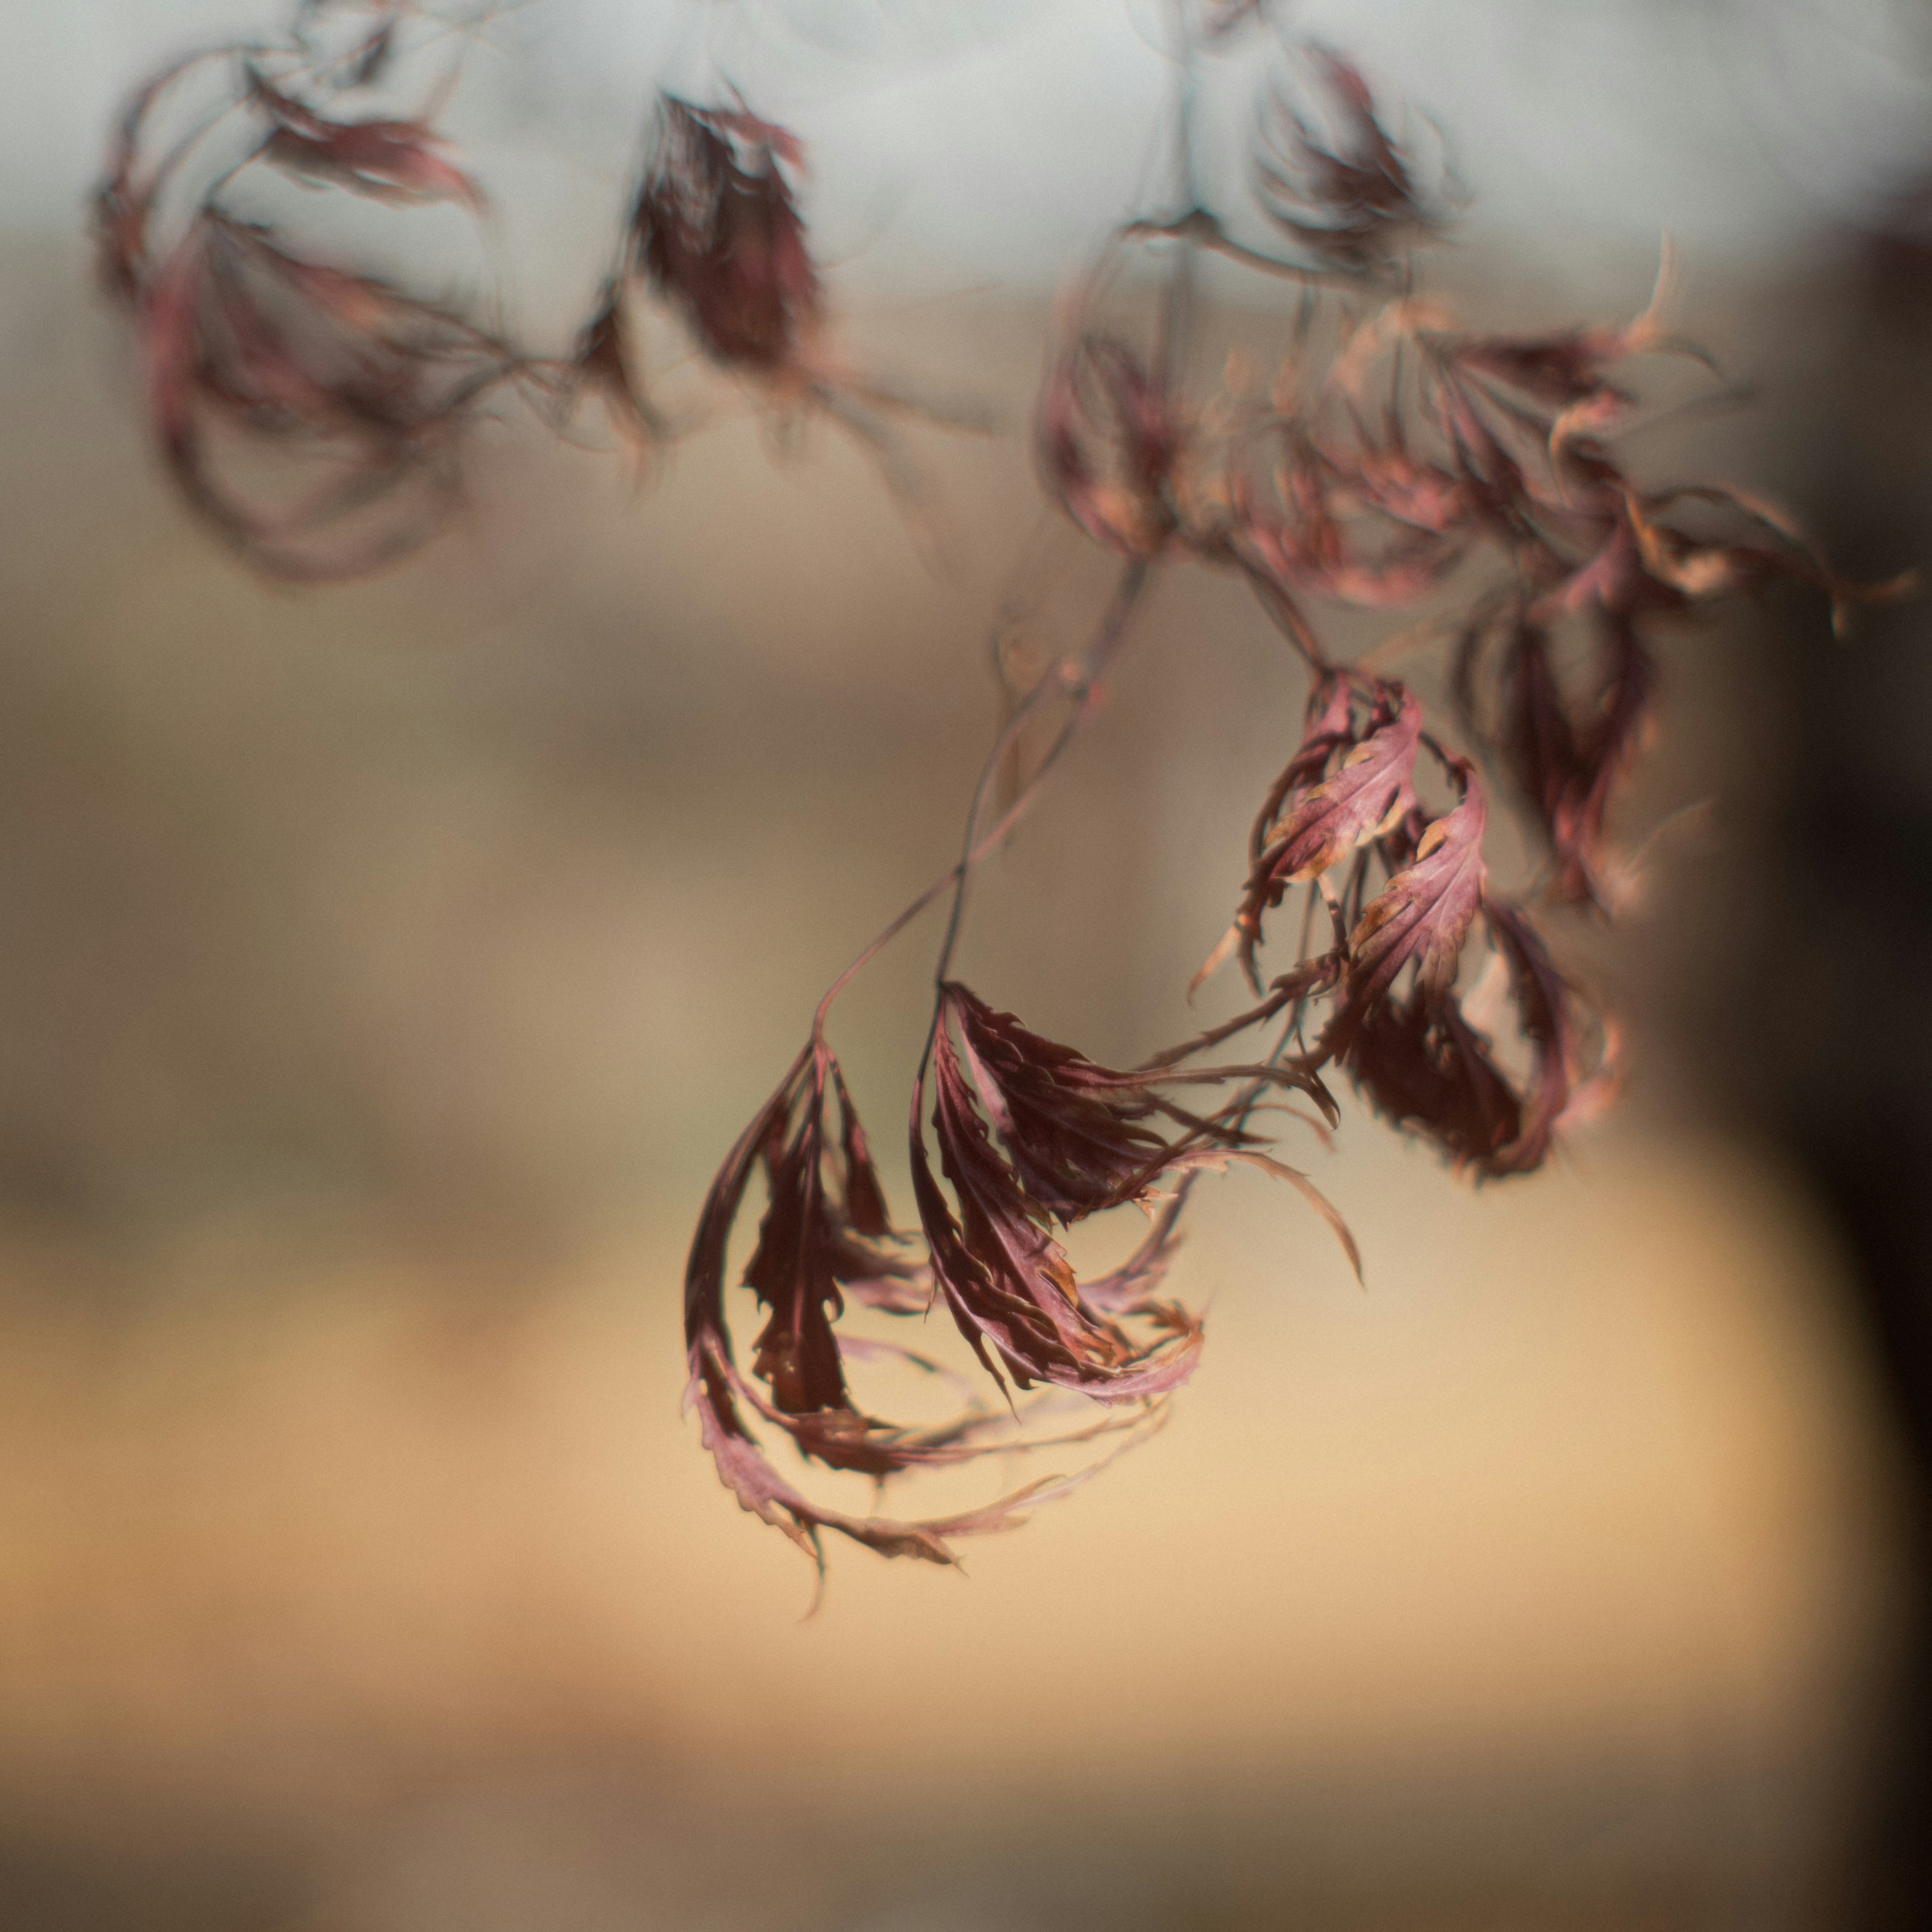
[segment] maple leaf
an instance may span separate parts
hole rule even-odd
[[[742,111],[704,109],[667,94],[660,101],[662,136],[658,157],[640,188],[632,218],[632,242],[652,286],[677,306],[710,358],[723,364],[770,374],[794,369],[820,317],[819,279],[806,244],[806,227],[780,166],[802,166],[802,148],[788,131]]]
[[[814,1042],[740,1139],[712,1186],[687,1272],[687,1342],[718,1342],[728,1361],[722,1304],[725,1244],[754,1174],[762,1172],[768,1203],[743,1279],[769,1315],[756,1343],[752,1372],[770,1388],[773,1412],[782,1418],[835,1413],[854,1426],[815,1436],[823,1460],[881,1475],[897,1466],[867,1438],[866,1421],[853,1410],[832,1324],[843,1306],[843,1288],[854,1282],[909,1282],[916,1272],[890,1228],[869,1149],[836,1059]],[[840,1122],[836,1139],[828,1132],[828,1108],[836,1103]]]
[[[1421,706],[1402,686],[1376,679],[1369,686],[1370,706],[1366,726],[1328,776],[1312,784],[1299,785],[1286,796],[1261,856],[1282,885],[1306,883],[1388,827],[1414,803],[1412,779],[1423,722]],[[1325,733],[1326,715],[1316,721],[1318,731]]]
[[[204,209],[148,280],[137,314],[146,392],[156,439],[176,482],[192,506],[236,546],[265,567],[289,577],[355,574],[411,548],[429,534],[454,495],[454,446],[475,403],[513,370],[515,361],[498,343],[451,314],[374,280],[297,256],[254,227]],[[217,429],[238,433],[325,478],[319,488],[288,503],[260,501],[225,476]]]
[[[165,161],[143,173],[142,142],[148,118],[162,94],[193,68],[214,56],[206,50],[171,62],[153,74],[128,98],[117,119],[109,147],[106,172],[92,196],[90,213],[98,283],[116,306],[130,310],[137,305],[147,276],[150,221],[155,199],[168,168]]]
[[[1346,1048],[1346,1067],[1357,1089],[1391,1126],[1421,1132],[1441,1147],[1458,1168],[1486,1162],[1520,1134],[1521,1109],[1517,1096],[1455,1000],[1418,992],[1406,999],[1385,1000],[1360,1018]]]
[[[1289,886],[1310,882],[1389,828],[1414,805],[1412,779],[1423,724],[1421,707],[1403,686],[1376,678],[1355,681],[1333,674],[1318,681],[1310,692],[1303,741],[1265,799],[1250,834],[1250,869],[1235,920],[1195,979],[1197,986],[1236,951],[1252,986],[1261,988],[1256,957],[1266,912],[1280,905]],[[1359,725],[1353,716],[1360,701],[1366,715]]]
[[[1390,138],[1378,117],[1373,94],[1358,68],[1328,48],[1312,44],[1304,51],[1317,79],[1321,129],[1279,92],[1272,98],[1256,166],[1263,202],[1271,219],[1294,242],[1325,263],[1346,272],[1359,273],[1384,268],[1402,240],[1431,232],[1441,224],[1442,214],[1427,203],[1414,176],[1412,155]]]
[[[1108,1402],[1145,1399],[1168,1393],[1191,1373],[1201,1341],[1198,1319],[1168,1304],[1122,1300],[1117,1280],[1102,1306],[1084,1295],[1052,1231],[1128,1201],[1150,1202],[1160,1180],[1236,1161],[1250,1162],[1294,1183],[1319,1205],[1347,1245],[1346,1232],[1304,1176],[1268,1159],[1242,1122],[1259,1086],[1298,1087],[1333,1108],[1317,1077],[1296,1064],[1199,1067],[1180,1064],[1234,1028],[1222,1028],[1129,1072],[1105,1068],[994,1010],[963,986],[949,982],[943,990],[932,1052],[932,1116],[941,1168],[958,1202],[956,1217],[934,1174],[923,1135],[924,1077],[915,1092],[911,1138],[914,1190],[937,1286],[983,1365],[1027,1388],[1038,1382],[1076,1390]],[[1246,1090],[1205,1116],[1180,1106],[1162,1090],[1179,1084],[1221,1085],[1244,1082]],[[1158,1331],[1150,1342],[1134,1340],[1113,1317],[1124,1307],[1153,1316]],[[1148,1124],[1158,1118],[1180,1130],[1168,1138]]]
[[[1415,988],[1430,998],[1444,994],[1454,981],[1462,946],[1483,899],[1486,869],[1481,851],[1488,812],[1484,793],[1468,762],[1453,758],[1447,761],[1463,787],[1463,796],[1454,809],[1428,824],[1415,848],[1414,858],[1364,910],[1348,938],[1342,1006],[1328,1029],[1327,1050],[1338,1052],[1364,1018],[1386,996],[1405,968],[1414,968]]]
[[[1150,556],[1162,549],[1179,527],[1171,485],[1186,443],[1186,434],[1163,388],[1128,345],[1109,335],[1079,333],[1055,358],[1040,391],[1036,420],[1036,446],[1043,481],[1067,514],[1091,536],[1118,552],[1132,556]]]
[[[1519,624],[1506,656],[1503,676],[1505,711],[1502,750],[1509,767],[1534,809],[1536,824],[1558,862],[1553,890],[1563,900],[1575,902],[1598,898],[1604,864],[1604,826],[1616,783],[1634,754],[1649,710],[1654,677],[1651,657],[1632,622],[1606,614],[1600,627],[1604,650],[1600,688],[1580,721],[1574,716],[1550,664],[1546,634],[1533,623]]]
[[[742,1507],[820,1556],[819,1533],[827,1529],[886,1554],[952,1564],[955,1539],[1015,1527],[1032,1508],[1070,1492],[1100,1466],[1028,1483],[980,1509],[920,1521],[850,1514],[817,1503],[773,1466],[746,1414],[782,1432],[806,1458],[883,1480],[905,1471],[1119,1436],[1127,1447],[1160,1423],[1159,1411],[1144,1404],[1071,1431],[1027,1433],[1036,1410],[1009,1415],[970,1400],[952,1420],[928,1427],[908,1427],[870,1416],[852,1401],[844,1369],[848,1360],[896,1360],[944,1379],[956,1379],[929,1358],[889,1342],[835,1334],[846,1294],[892,1313],[920,1310],[930,1301],[930,1276],[892,1227],[871,1150],[836,1058],[815,1036],[735,1143],[709,1190],[687,1262],[684,1310],[688,1376],[686,1400],[724,1484]],[[767,1204],[742,1278],[766,1312],[748,1376],[737,1366],[724,1308],[728,1249],[752,1184],[762,1176]],[[1119,1271],[1118,1310],[1174,1323],[1167,1305],[1155,1299],[1160,1258],[1152,1254]]]
[[[1364,451],[1351,457],[1330,454],[1304,439],[1290,438],[1286,454],[1273,468],[1267,497],[1246,472],[1238,472],[1232,486],[1237,541],[1283,588],[1366,608],[1396,607],[1412,603],[1438,584],[1461,562],[1465,548],[1460,528],[1466,519],[1462,487],[1454,476],[1417,464],[1398,451]]]
[[[250,99],[273,125],[261,153],[268,163],[304,182],[337,184],[373,198],[393,202],[455,202],[481,214],[484,199],[472,177],[443,157],[449,143],[420,122],[374,118],[342,122],[323,116],[274,84],[252,63],[245,68]]]
[[[664,436],[666,425],[634,373],[630,350],[631,328],[626,317],[622,284],[614,278],[605,284],[598,308],[579,334],[569,361],[573,398],[580,386],[592,388],[602,396],[613,422],[640,461]]]
[[[1022,1389],[1043,1382],[1114,1401],[1144,1399],[1174,1388],[1192,1371],[1200,1330],[1137,1346],[1108,1316],[1082,1300],[1069,1258],[1048,1229],[1146,1192],[1160,1170],[1167,1144],[1140,1124],[1150,1112],[1146,1087],[1018,1028],[956,983],[946,988],[932,1054],[933,1119],[941,1167],[958,1197],[957,1219],[934,1176],[919,1119],[925,1087],[916,1088],[911,1145],[914,1192],[937,1284],[962,1331],[989,1372],[1006,1371]],[[988,1046],[997,1035],[1029,1062],[1034,1091],[1024,1107],[1038,1145],[1016,1141],[1009,1100],[990,1072],[976,1099],[966,1069],[975,1044],[955,1045],[953,1024],[971,1028]],[[1011,1162],[994,1147],[987,1118],[1004,1124]],[[1046,1188],[1048,1201],[1035,1198],[1020,1178],[1018,1160]]]
[[[1517,1082],[1496,1061],[1490,1042],[1448,986],[1418,983],[1406,998],[1382,1000],[1360,1015],[1344,1046],[1344,1065],[1354,1084],[1384,1118],[1434,1141],[1456,1168],[1484,1179],[1532,1172],[1545,1161],[1560,1125],[1597,1106],[1611,1089],[1616,1069],[1606,1052],[1593,1071],[1586,1068],[1577,995],[1556,968],[1546,946],[1520,908],[1485,894],[1482,910],[1488,940],[1508,979],[1509,1007],[1531,1059],[1526,1080]]]

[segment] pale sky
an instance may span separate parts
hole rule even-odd
[[[514,142],[560,169],[556,198],[620,195],[639,106],[660,77],[692,92],[730,82],[810,142],[832,224],[832,250],[1040,282],[1126,210],[1142,172],[1168,82],[1149,40],[1162,14],[1157,0],[527,0],[502,32],[516,50],[484,78]],[[1932,62],[1907,58],[1911,0],[1304,0],[1294,16],[1447,130],[1472,201],[1470,226],[1548,247],[1648,244],[1666,228],[1694,251],[1748,260],[1799,246],[1828,221],[1856,214],[1932,149]],[[116,98],[167,54],[208,40],[273,30],[287,0],[0,0],[8,94],[0,117],[0,225],[74,229]],[[1245,126],[1253,91],[1238,69],[1225,120]],[[970,34],[934,25],[968,17]]]

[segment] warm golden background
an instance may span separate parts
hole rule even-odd
[[[259,582],[186,520],[145,451],[124,343],[93,303],[77,245],[16,235],[0,254],[0,1925],[205,1932],[1167,1932],[1167,1928],[1799,1928],[1839,1924],[1887,1658],[1904,1612],[1898,1462],[1845,1301],[1846,1263],[1794,1168],[1705,1098],[1700,1040],[1751,962],[1726,945],[1760,832],[1750,623],[1677,638],[1638,821],[1714,794],[1704,830],[1660,848],[1648,906],[1606,963],[1637,1010],[1628,1103],[1546,1176],[1474,1193],[1358,1115],[1316,1172],[1360,1236],[1368,1292],[1294,1198],[1236,1177],[1202,1214],[1180,1280],[1214,1304],[1207,1362],[1164,1435],[1023,1531],[970,1549],[964,1578],[839,1549],[815,1620],[808,1565],[730,1504],[678,1414],[681,1251],[710,1170],[797,1046],[818,991],[860,941],[948,860],[992,714],[984,639],[1038,515],[1019,434],[1045,310],[976,289],[911,308],[872,296],[850,319],[862,354],[997,399],[1010,433],[983,444],[914,439],[944,505],[933,568],[864,459],[824,425],[783,452],[742,407],[638,495],[615,457],[491,431],[458,527],[379,583],[296,592]],[[1160,590],[1102,717],[979,895],[965,968],[988,996],[1103,1059],[1137,1056],[1190,1024],[1177,991],[1224,923],[1251,806],[1299,728],[1300,686],[1229,586],[1175,580]],[[1789,481],[1791,410],[1832,336],[1830,277],[1691,266],[1686,323],[1786,405],[1658,439],[1738,481]],[[838,1036],[878,1141],[893,1143],[932,934],[921,927],[863,983]],[[1613,248],[1572,278],[1478,255],[1471,302],[1520,318],[1640,307],[1652,263]]]

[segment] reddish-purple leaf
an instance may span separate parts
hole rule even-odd
[[[686,1397],[722,1479],[742,1506],[816,1553],[820,1531],[829,1529],[887,1554],[952,1563],[952,1539],[1013,1527],[1028,1510],[1078,1486],[1094,1469],[1029,1484],[980,1510],[919,1522],[855,1516],[820,1505],[778,1472],[759,1443],[756,1420],[780,1430],[804,1456],[829,1466],[884,1478],[910,1470],[1120,1435],[1131,1442],[1160,1420],[1155,1410],[1120,1411],[1072,1432],[1028,1432],[1035,1410],[1012,1416],[970,1400],[952,1421],[917,1428],[884,1422],[857,1408],[847,1390],[844,1363],[884,1358],[955,1381],[938,1363],[894,1344],[835,1334],[846,1292],[873,1306],[898,1312],[925,1306],[928,1294],[870,1294],[872,1288],[914,1289],[928,1278],[890,1228],[883,1191],[836,1060],[814,1038],[735,1144],[707,1195],[686,1267],[685,1322],[690,1378]],[[752,1181],[762,1175],[768,1203],[742,1279],[767,1312],[749,1377],[736,1366],[724,1306],[728,1247]],[[1151,1277],[1130,1312],[1168,1319],[1166,1306],[1153,1300]]]
[[[1166,546],[1179,526],[1170,485],[1186,440],[1167,394],[1128,346],[1110,336],[1079,334],[1056,358],[1042,387],[1036,409],[1036,447],[1042,479],[1064,512],[1095,539],[1128,556],[1151,556]]]
[[[1312,880],[1392,826],[1414,804],[1412,780],[1423,723],[1421,707],[1403,686],[1390,681],[1333,676],[1319,680],[1310,693],[1304,739],[1294,756],[1272,787],[1250,834],[1250,871],[1235,920],[1196,980],[1197,986],[1236,951],[1252,985],[1260,989],[1256,958],[1265,914],[1280,904],[1289,886]],[[1366,715],[1358,724],[1354,715],[1359,704]]]
[[[1090,1473],[1038,1479],[977,1510],[920,1521],[904,1521],[876,1516],[860,1517],[814,1503],[778,1473],[743,1423],[716,1350],[702,1344],[692,1348],[684,1406],[698,1414],[701,1442],[740,1507],[786,1534],[823,1564],[819,1532],[828,1529],[888,1556],[908,1556],[947,1566],[958,1562],[951,1540],[968,1535],[991,1534],[1020,1526],[1035,1508],[1066,1493]]]
[[[454,444],[476,401],[509,373],[513,361],[497,343],[454,317],[374,280],[298,257],[260,230],[203,212],[148,280],[137,316],[148,406],[158,442],[183,495],[206,520],[253,560],[284,576],[330,576],[363,572],[422,542],[454,498]],[[237,444],[284,460],[278,494],[268,494],[257,464],[236,466],[229,459]]]
[[[1504,709],[1502,751],[1512,773],[1528,799],[1558,865],[1555,889],[1560,898],[1574,902],[1596,898],[1603,866],[1604,822],[1616,782],[1635,752],[1648,713],[1653,680],[1652,660],[1633,622],[1604,613],[1599,628],[1604,652],[1599,691],[1582,720],[1575,718],[1549,661],[1546,637],[1538,626],[1520,623],[1507,652],[1503,674]]]
[[[1192,1371],[1200,1332],[1136,1345],[1113,1319],[1083,1301],[1066,1253],[1048,1231],[1054,1210],[1032,1198],[993,1144],[948,1023],[960,1013],[964,989],[950,988],[933,1053],[934,1123],[941,1166],[958,1198],[957,1220],[933,1174],[916,1110],[911,1139],[914,1192],[938,1285],[962,1330],[989,1370],[1004,1369],[1022,1388],[1047,1382],[1112,1401],[1142,1400],[1172,1390]],[[1127,1100],[1084,1122],[1084,1132],[1069,1132],[1054,1150],[1066,1165],[1066,1186],[1103,1205],[1107,1190],[1126,1186],[1156,1160],[1162,1144],[1136,1125],[1147,1106]],[[915,1094],[916,1111],[923,1100],[923,1084]]]
[[[1485,915],[1491,939],[1508,965],[1516,1019],[1533,1058],[1527,1090],[1522,1096],[1517,1131],[1508,1142],[1495,1148],[1484,1169],[1492,1175],[1530,1172],[1541,1165],[1581,1076],[1574,994],[1558,971],[1543,940],[1520,910],[1491,898],[1486,904]]]
[[[1354,1084],[1377,1112],[1393,1125],[1423,1133],[1442,1148],[1457,1168],[1486,1167],[1498,1150],[1517,1141],[1521,1131],[1521,1108],[1516,1094],[1490,1058],[1485,1042],[1466,1021],[1454,996],[1432,996],[1419,989],[1404,999],[1386,1000],[1360,1018],[1347,1047],[1343,1064]]]
[[[1371,686],[1372,700],[1367,728],[1332,772],[1318,783],[1288,795],[1262,855],[1272,877],[1284,885],[1306,883],[1386,829],[1414,802],[1411,783],[1423,722],[1421,706],[1403,686],[1377,681]]]
[[[606,286],[598,308],[578,336],[569,364],[576,382],[593,388],[602,397],[612,422],[641,460],[664,436],[664,423],[648,399],[632,366],[622,286],[614,281]]]
[[[258,68],[247,70],[251,98],[273,125],[262,153],[268,163],[305,182],[341,185],[365,196],[392,202],[455,202],[481,214],[484,199],[472,178],[443,156],[449,143],[420,122],[380,118],[338,122],[319,114],[269,81]]]
[[[1414,177],[1412,157],[1390,138],[1378,119],[1372,92],[1357,67],[1327,48],[1311,45],[1306,52],[1318,81],[1319,128],[1281,95],[1276,96],[1264,128],[1264,146],[1256,165],[1263,203],[1271,218],[1292,239],[1325,264],[1345,272],[1362,272],[1384,267],[1402,241],[1429,233],[1441,218],[1426,202]]]
[[[91,209],[100,285],[112,300],[124,308],[133,308],[140,296],[148,267],[148,226],[158,186],[157,170],[142,174],[142,142],[147,121],[159,98],[184,72],[209,56],[204,51],[168,64],[134,92],[124,106],[110,143],[106,173],[94,191]]]
[[[1264,490],[1244,473],[1234,484],[1236,533],[1241,548],[1285,590],[1372,609],[1413,603],[1442,581],[1462,559],[1465,491],[1456,478],[1387,458],[1353,470],[1348,463],[1306,444],[1290,446]]]
[[[1295,1086],[1333,1107],[1318,1078],[1297,1062],[1201,1069],[1180,1064],[1233,1029],[1223,1028],[1127,1072],[1100,1066],[1068,1048],[1031,1033],[956,982],[944,988],[932,1054],[932,1114],[940,1166],[958,1202],[956,1218],[932,1171],[922,1132],[925,1081],[916,1091],[911,1136],[914,1189],[938,1288],[984,1364],[1027,1387],[1038,1381],[1073,1389],[1111,1402],[1165,1394],[1190,1373],[1200,1342],[1198,1321],[1175,1306],[1127,1292],[1128,1280],[1152,1286],[1150,1270],[1165,1264],[1166,1238],[1106,1286],[1105,1306],[1084,1297],[1052,1230],[1130,1201],[1148,1202],[1161,1180],[1245,1160],[1304,1184],[1306,1178],[1268,1160],[1243,1123],[1263,1087]],[[1239,1083],[1237,1094],[1204,1116],[1180,1106],[1162,1090],[1186,1083],[1216,1088]],[[1152,1341],[1136,1340],[1114,1317],[1127,1311],[1147,1316],[1158,1331]],[[1148,1124],[1158,1118],[1180,1130],[1169,1139]]]
[[[1460,1169],[1486,1179],[1533,1171],[1542,1164],[1583,1077],[1576,994],[1557,970],[1541,939],[1520,909],[1486,896],[1482,909],[1490,944],[1507,970],[1510,1007],[1530,1062],[1526,1082],[1519,1083],[1498,1064],[1490,1041],[1472,1024],[1453,990],[1420,982],[1404,999],[1384,999],[1358,1015],[1343,1048],[1343,1065],[1358,1088],[1384,1118],[1432,1140]]]
[[[1482,899],[1486,872],[1481,849],[1486,824],[1486,799],[1472,767],[1462,760],[1452,761],[1465,789],[1460,803],[1429,825],[1416,848],[1414,858],[1366,908],[1348,938],[1344,1010],[1336,1024],[1342,1038],[1351,1030],[1351,1016],[1360,1018],[1386,995],[1405,968],[1414,967],[1417,987],[1430,996],[1445,993],[1455,979],[1460,952]]]
[[[800,145],[788,131],[742,111],[700,109],[668,95],[662,98],[661,149],[640,189],[633,218],[633,241],[652,287],[679,308],[708,354],[719,363],[771,375],[794,370],[819,320],[818,275],[806,244],[804,224],[780,166],[802,166]]]

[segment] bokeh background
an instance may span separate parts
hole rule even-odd
[[[1072,541],[1045,537],[1023,429],[1054,278],[1131,201],[1163,98],[1148,19],[1108,3],[524,8],[480,67],[473,112],[504,257],[538,329],[599,269],[653,76],[707,71],[800,124],[818,157],[813,201],[854,357],[933,393],[984,397],[1003,432],[908,432],[935,505],[929,541],[861,453],[823,423],[786,439],[718,385],[717,419],[641,489],[610,451],[506,422],[483,437],[447,535],[375,582],[292,590],[214,544],[171,497],[145,444],[126,340],[100,310],[80,239],[81,203],[118,93],[165,56],[272,9],[0,1],[10,67],[0,238],[0,1926],[195,1932],[1045,1932],[1045,1928],[1812,1928],[1922,1924],[1927,1082],[1923,616],[1910,609],[1834,642],[1816,604],[1794,596],[1673,639],[1633,829],[1675,818],[1615,941],[1586,942],[1632,1013],[1626,1102],[1550,1173],[1477,1193],[1352,1112],[1333,1158],[1312,1157],[1360,1239],[1364,1293],[1317,1223],[1257,1177],[1222,1186],[1190,1240],[1182,1283],[1213,1307],[1205,1364],[1159,1438],[1028,1528],[970,1549],[964,1576],[836,1550],[824,1604],[795,1550],[732,1508],[677,1412],[682,1245],[710,1173],[858,944],[948,861],[994,715],[986,639],[1015,594],[1077,610],[1103,581]],[[1754,400],[1652,433],[1655,474],[1698,471],[1784,495],[1850,568],[1886,574],[1926,556],[1929,232],[1913,188],[1932,142],[1916,20],[1904,7],[1338,4],[1306,11],[1440,116],[1474,200],[1432,279],[1473,315],[1513,326],[1641,307],[1671,227],[1685,260],[1678,316]],[[1301,692],[1233,586],[1164,584],[1106,703],[1018,842],[987,870],[967,976],[1046,1032],[1131,1060],[1190,1024],[1178,995],[1220,932],[1254,800],[1298,731]],[[866,979],[839,1047],[887,1145],[923,1022],[923,926]],[[1212,326],[1252,348],[1271,314],[1232,289]]]

